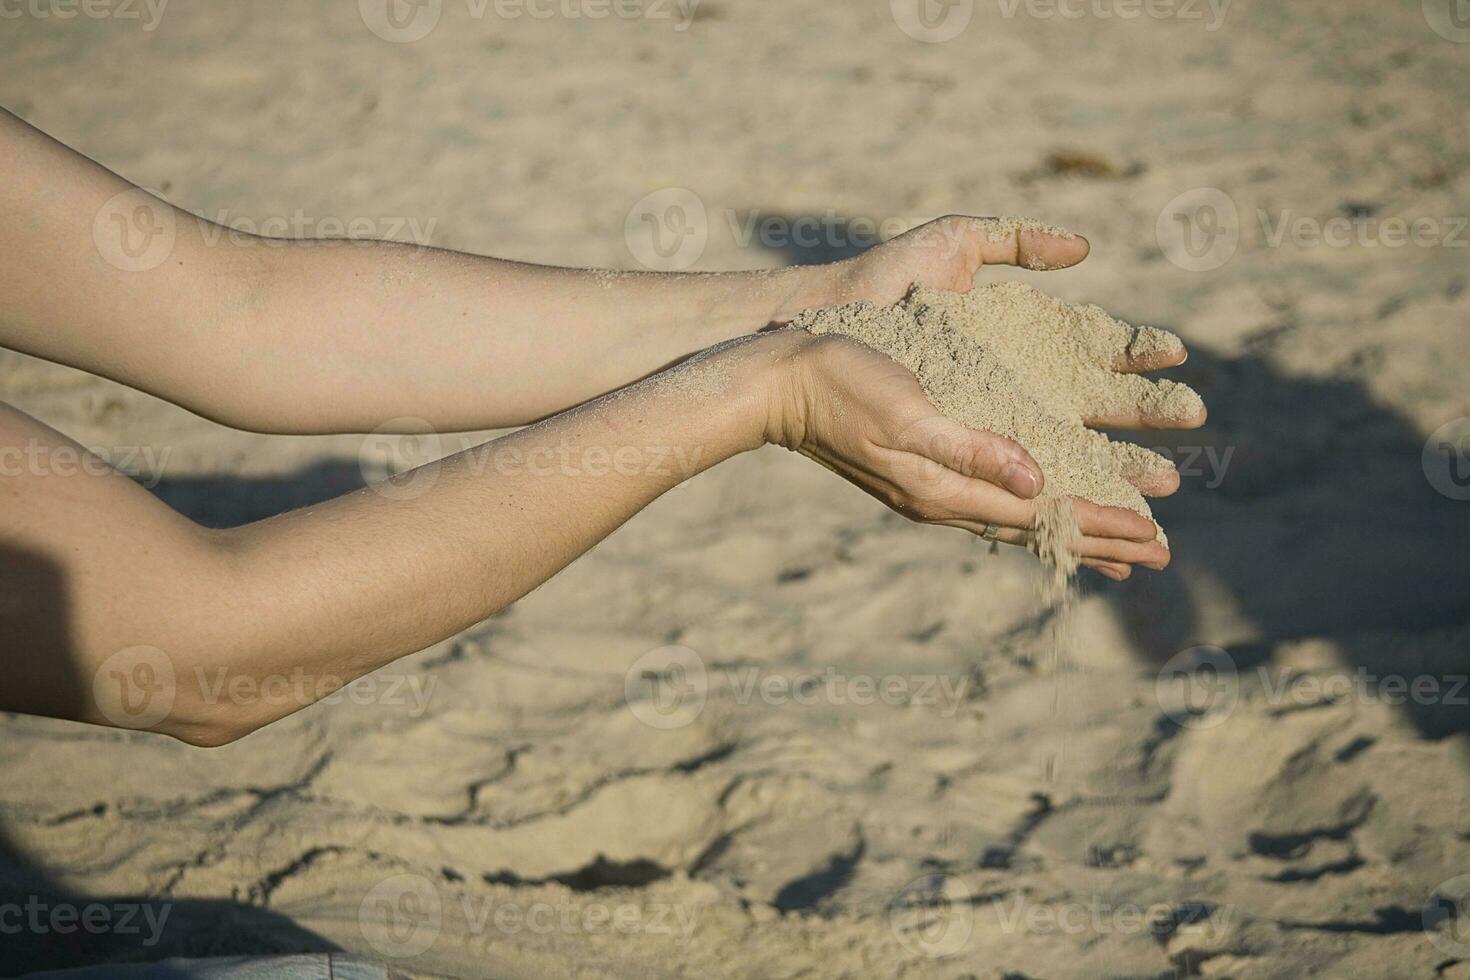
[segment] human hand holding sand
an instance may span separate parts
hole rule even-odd
[[[797,332],[795,366],[779,388],[767,439],[811,457],[912,520],[961,528],[1009,544],[1036,547],[1039,505],[1046,485],[1043,467],[1019,442],[986,428],[978,418],[969,427],[936,409],[936,401],[961,419],[985,379],[979,375],[958,377],[958,402],[928,394],[913,369],[849,337],[856,336],[883,348],[882,338],[860,328],[844,330],[815,313],[801,320],[824,336]],[[1071,503],[1079,537],[1070,545],[1080,563],[1116,580],[1128,578],[1134,563],[1161,570],[1171,558],[1155,524],[1126,498],[1076,486],[1075,480],[1060,479],[1063,494],[1081,490]],[[1174,428],[1202,424],[1203,413],[1178,420],[1145,397],[1133,402],[1114,400],[1088,419],[1089,424]],[[1117,469],[1142,494],[1164,497],[1178,490],[1179,478],[1167,461],[1140,450],[1119,454]],[[1027,429],[1051,462],[1071,432]],[[1120,366],[1131,371],[1137,362],[1126,360]]]
[[[1140,373],[1178,365],[1187,357],[1183,343],[1167,331],[1123,325],[1099,309],[1061,303],[1018,283],[995,283],[974,291],[974,276],[987,264],[1050,270],[1072,266],[1089,254],[1086,239],[1028,219],[952,216],[928,223],[835,267],[837,307],[803,312],[794,323],[826,338],[806,346],[803,369],[782,407],[779,441],[832,469],[913,520],[960,527],[1009,544],[1037,547],[1041,498],[1070,498],[1076,536],[1069,547],[1082,564],[1118,581],[1129,577],[1133,563],[1162,570],[1170,555],[1142,497],[1175,493],[1180,481],[1170,462],[1140,447],[1106,440],[1099,428],[1179,429],[1203,425],[1205,408],[1192,390],[1172,382],[1149,382]]]

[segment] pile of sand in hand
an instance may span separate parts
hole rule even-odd
[[[911,369],[937,410],[968,427],[995,432],[1016,440],[1032,454],[1045,476],[1040,527],[1042,557],[1054,563],[1072,535],[1058,532],[1056,521],[1072,521],[1062,500],[1075,496],[1106,506],[1124,507],[1153,518],[1147,502],[1125,475],[1170,469],[1169,461],[1137,444],[1113,441],[1084,425],[1083,418],[1126,417],[1141,413],[1182,421],[1196,417],[1203,407],[1199,396],[1185,385],[1116,371],[1123,358],[1175,351],[1182,345],[1175,335],[1152,327],[1130,327],[1095,306],[1065,303],[1019,282],[998,282],[961,294],[916,285],[907,297],[890,308],[864,303],[800,313],[793,325],[817,334],[843,334],[865,343]]]

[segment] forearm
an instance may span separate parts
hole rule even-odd
[[[49,714],[100,723],[129,724],[124,701],[108,704],[114,681],[124,699],[167,677],[171,699],[164,717],[138,716],[142,726],[200,744],[223,743],[279,718],[394,659],[432,644],[500,610],[553,575],[673,485],[765,440],[770,393],[785,339],[779,336],[737,342],[634,387],[485,445],[325,504],[230,531],[208,532],[189,524],[124,477],[44,466],[0,482],[8,505],[0,517],[0,585],[17,600],[0,611],[0,647],[6,651],[9,682],[0,693],[0,709]],[[12,413],[0,445],[48,444],[42,460],[57,458],[46,430]],[[137,680],[138,664],[108,660],[122,650],[153,650],[145,679]],[[268,690],[292,678],[287,698],[231,698],[234,690]]]
[[[0,344],[101,374],[240,428],[291,433],[371,431],[402,417],[424,420],[441,431],[495,428],[526,423],[615,390],[720,341],[756,331],[830,297],[832,272],[822,267],[708,275],[604,272],[539,266],[423,247],[379,242],[289,242],[230,231],[160,201],[0,109],[0,158],[6,169],[0,200]]]
[[[767,343],[760,342],[706,356],[630,389],[402,476],[391,483],[241,529],[227,537],[240,589],[273,611],[232,669],[269,676],[303,664],[350,679],[480,621],[537,587],[671,487],[763,441]]]
[[[232,347],[247,364],[253,351],[263,354],[230,398],[246,409],[248,427],[290,432],[371,430],[399,417],[422,419],[443,432],[522,425],[630,384],[711,345],[759,330],[821,300],[827,273],[813,267],[765,272],[689,275],[561,269],[410,246],[380,244],[325,247],[308,242],[285,247],[256,246],[268,270],[260,303],[234,318]]]

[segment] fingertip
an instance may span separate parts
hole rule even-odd
[[[1160,529],[1156,522],[1130,511],[1130,528],[1125,535],[1131,540],[1148,543],[1158,540]]]
[[[1082,565],[1115,582],[1121,582],[1127,579],[1131,573],[1129,566],[1122,564],[1092,560],[1084,560]]]
[[[1182,365],[1188,358],[1188,353],[1181,343],[1180,347],[1163,351],[1151,351],[1139,354],[1130,353],[1127,349],[1115,355],[1112,365],[1113,369],[1121,373],[1136,374],[1168,369]]]
[[[1090,244],[1086,238],[1079,235],[1034,229],[1025,229],[1018,234],[1017,243],[1019,264],[1033,271],[1054,271],[1074,266],[1085,260],[1090,253]]]
[[[1002,472],[1002,484],[1011,492],[1017,496],[1028,500],[1036,498],[1042,491],[1044,480],[1039,469],[1035,469],[1020,460],[1014,460],[1006,464]]]
[[[982,433],[992,440],[991,445],[999,454],[999,482],[1010,492],[1023,499],[1030,500],[1040,495],[1045,485],[1045,479],[1040,467],[1027,449],[1016,440],[996,433]]]
[[[1068,264],[1075,265],[1085,260],[1090,254],[1090,242],[1086,237],[1074,234],[1071,239],[1062,239],[1069,244],[1075,256]]]
[[[1171,496],[1179,490],[1181,485],[1181,478],[1176,468],[1172,464],[1166,469],[1158,469],[1136,474],[1128,474],[1128,478],[1142,494],[1149,497],[1158,498]]]

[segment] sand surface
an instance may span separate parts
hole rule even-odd
[[[89,958],[340,948],[397,960],[409,975],[473,977],[1231,977],[1470,976],[1470,948],[1424,906],[1470,868],[1470,753],[1463,688],[1426,700],[1374,696],[1357,677],[1464,677],[1470,657],[1470,503],[1438,492],[1424,474],[1427,437],[1470,412],[1470,270],[1465,247],[1271,241],[1282,219],[1449,219],[1466,213],[1470,50],[1429,30],[1420,4],[1236,2],[1214,32],[1202,20],[1014,18],[983,2],[966,34],[941,44],[915,42],[896,29],[888,5],[707,0],[685,31],[658,20],[476,19],[450,1],[435,32],[416,43],[389,44],[365,29],[355,3],[172,1],[155,31],[122,21],[25,17],[0,21],[0,103],[132,178],[216,219],[371,218],[381,233],[531,260],[634,269],[624,226],[639,200],[670,187],[694,190],[709,214],[709,237],[693,268],[769,267],[845,253],[846,244],[741,241],[748,214],[914,221],[951,212],[1031,214],[1088,236],[1094,254],[1076,271],[991,273],[1182,335],[1192,357],[1174,376],[1202,392],[1212,416],[1203,433],[1154,441],[1187,471],[1180,496],[1156,506],[1176,556],[1169,571],[1086,591],[1073,614],[1074,657],[1058,670],[1043,656],[1053,625],[1035,601],[1036,560],[1014,548],[995,556],[958,530],[912,526],[808,461],[772,450],[738,459],[665,496],[593,553],[505,614],[374,676],[379,685],[216,751],[48,721],[6,717],[0,745],[0,887],[4,901],[146,903],[170,914],[163,936],[28,933],[0,937],[4,973]],[[216,524],[241,521],[360,485],[362,438],[271,438],[224,430],[133,391],[18,356],[0,357],[0,396],[88,444],[112,448],[176,507]],[[1214,187],[1239,217],[1234,253],[1179,251],[1158,235],[1173,200]],[[1182,705],[1172,668],[1197,662],[1229,668],[1216,695]],[[649,676],[682,678],[672,711]]]

